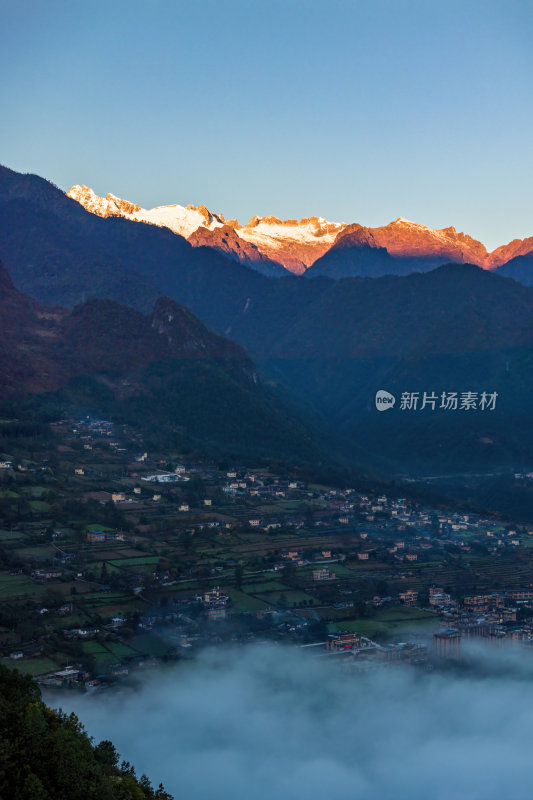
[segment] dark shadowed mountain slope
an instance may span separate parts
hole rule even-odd
[[[517,256],[501,266],[496,271],[497,274],[504,277],[509,277],[527,286],[533,286],[533,253]]]
[[[310,267],[305,274],[308,278],[320,275],[336,279],[355,276],[376,276],[390,274],[395,274],[398,270],[395,259],[390,255],[384,247],[380,247],[370,230],[360,225],[355,224],[347,227],[337,237],[333,246]]]
[[[3,204],[0,190],[0,213],[12,223],[1,228],[1,243],[17,263],[18,285],[25,280],[35,295],[52,299],[73,298],[92,286],[92,294],[102,293],[114,298],[124,289],[138,296],[131,303],[144,310],[150,296],[148,283],[156,294],[164,293],[188,308],[208,326],[242,344],[272,379],[289,391],[295,405],[316,412],[348,457],[363,444],[368,456],[407,469],[422,462],[430,469],[445,463],[453,468],[468,463],[513,466],[515,457],[522,463],[533,446],[528,437],[533,429],[529,399],[533,386],[529,386],[528,353],[533,346],[533,290],[498,274],[466,264],[446,265],[428,272],[377,278],[267,278],[204,247],[194,248],[171,231],[119,218],[100,218],[89,213],[42,179],[8,174],[0,182],[9,201]],[[402,392],[414,387],[437,391],[500,391],[505,414],[488,417],[442,417],[404,419],[402,432],[411,431],[413,443],[385,432],[397,413],[375,419],[376,435],[369,440],[375,390],[389,387]],[[360,228],[352,230],[346,249],[370,250],[385,261],[392,257]],[[137,400],[136,415],[144,402],[146,416],[166,398],[163,379],[141,360],[139,369],[151,369],[151,385],[159,385],[150,402]],[[48,348],[43,359],[43,375],[34,374],[34,386],[55,376],[47,373]],[[97,316],[79,326],[80,336],[101,324]],[[134,404],[114,387],[111,394],[130,408]],[[113,340],[108,340],[110,356],[101,346],[100,357],[112,357]],[[27,201],[46,195],[46,207]],[[239,435],[239,424],[232,428],[226,416],[227,430]],[[44,334],[38,333],[31,346],[39,347]],[[125,354],[139,345],[124,341]],[[252,411],[243,411],[243,419],[257,419]],[[122,320],[115,335],[129,327]],[[89,357],[89,343],[79,361]],[[39,254],[39,242],[46,243],[44,254]],[[172,396],[164,413],[171,413]],[[108,312],[119,318],[125,311]],[[67,362],[58,359],[57,370]],[[146,332],[143,347],[151,340]],[[179,402],[188,403],[187,393]],[[471,442],[476,429],[476,446]]]
[[[472,347],[485,346],[489,339],[499,335],[522,344],[529,328],[526,313],[522,334],[515,319],[522,319],[522,305],[529,302],[518,285],[494,281],[495,275],[463,264],[405,278],[383,277],[376,281],[354,278],[339,282],[322,277],[307,281],[291,276],[272,280],[228,259],[207,246],[194,247],[170,230],[115,217],[103,218],[90,213],[42,178],[20,175],[2,167],[0,171],[0,253],[17,286],[44,302],[73,305],[88,297],[100,296],[115,299],[147,312],[157,296],[165,294],[180,302],[210,326],[260,355],[303,355],[387,352],[387,342],[392,352],[411,347],[411,339],[419,346],[433,336],[438,343],[456,335],[456,346],[461,348],[464,324]],[[362,260],[377,258],[386,272],[392,258],[368,229],[350,225],[330,253],[356,252]],[[497,325],[496,309],[502,320]],[[460,319],[463,313],[473,319]],[[311,275],[318,261],[306,274]]]
[[[273,342],[269,355],[307,357],[357,357],[392,356],[473,351],[533,344],[533,290],[474,266],[451,264],[424,274],[414,274],[404,277],[390,276],[377,279],[353,278],[331,283],[292,323],[283,335]]]
[[[111,300],[92,299],[68,311],[59,308],[49,309],[24,296],[13,287],[4,268],[0,266],[0,397],[17,399],[29,394],[55,392],[46,402],[58,408],[83,413],[105,414],[116,420],[138,426],[159,442],[192,448],[205,453],[322,463],[323,455],[306,428],[258,378],[254,365],[240,346],[210,331],[187,310],[168,298],[159,298],[152,313],[146,315]]]
[[[6,270],[0,261],[0,398],[20,392],[42,391],[55,387],[64,376],[63,367],[55,362],[50,346],[55,337],[55,330],[62,315],[60,310],[41,307],[38,303],[16,290]]]
[[[235,263],[208,247],[193,247],[182,237],[165,228],[137,223],[118,217],[102,218],[90,213],[50,183],[37,176],[20,174],[0,166],[0,255],[16,286],[42,302],[72,306],[88,297],[110,297],[147,311],[161,293],[178,298],[181,292],[196,298],[201,305],[206,294],[210,296],[210,286],[227,306],[235,292],[246,298],[248,289],[253,290],[262,277],[245,266]]]
[[[471,265],[450,264],[427,273],[377,278],[349,278],[336,281],[323,277],[307,280],[292,278],[264,282],[261,292],[250,294],[238,309],[232,304],[229,309],[221,302],[204,309],[194,308],[195,298],[189,297],[194,312],[205,316],[209,323],[242,344],[254,358],[356,358],[485,350],[499,347],[528,345],[533,340],[533,290],[514,281]]]
[[[366,452],[366,465],[387,474],[429,474],[532,470],[533,434],[533,289],[469,265],[447,265],[429,273],[377,279],[345,279],[331,285],[272,343],[269,354],[259,350],[261,342],[254,339],[255,357],[264,373],[314,409],[332,428],[332,445],[342,450],[347,458],[357,450]],[[442,392],[475,393],[479,401],[483,392],[499,395],[494,411],[441,409]],[[380,388],[395,395],[395,407],[385,413],[377,411],[374,397]],[[402,393],[418,393],[418,409],[400,409]],[[437,404],[421,409],[424,392],[437,397]]]
[[[219,359],[240,370],[247,380],[255,380],[253,365],[240,346],[211,332],[187,310],[168,298],[159,298],[151,314],[146,315],[112,300],[94,299],[77,306],[70,312],[62,308],[43,306],[15,289],[5,268],[0,261],[0,345],[2,352],[0,395],[4,396],[57,388],[76,375],[98,371],[121,370],[142,367],[156,360],[184,358],[199,359]]]
[[[234,228],[229,225],[225,225],[211,230],[201,226],[186,240],[194,246],[208,246],[230,259],[248,266],[269,277],[287,277],[287,270],[281,264],[272,260],[259,251],[256,245],[238,236]]]
[[[301,275],[334,245],[336,238],[351,233],[361,225],[329,222],[320,217],[284,220],[274,216],[254,217],[244,227],[235,220],[225,220],[222,215],[210,211],[204,206],[165,205],[148,210],[110,194],[102,198],[86,186],[75,185],[67,193],[90,212],[103,217],[120,216],[139,222],[164,226],[183,236],[192,243],[212,246],[235,260],[257,269],[265,274],[279,274],[273,263],[281,263],[285,269]],[[533,251],[533,237],[514,240],[489,253],[481,242],[451,226],[439,230],[400,217],[387,225],[364,229],[372,239],[398,261],[389,262],[390,274],[400,274],[412,265],[412,270],[417,271],[446,263],[469,263],[490,269],[500,266],[513,258]],[[377,253],[374,253],[376,272],[372,273],[372,264],[370,258],[366,264],[350,258],[342,259],[337,252],[337,263],[343,276],[382,274]]]
[[[449,262],[464,263],[464,258],[456,248],[443,245],[439,248],[419,240],[419,236],[392,236],[387,232],[399,226],[392,224],[375,230],[356,224],[346,227],[337,237],[332,247],[307,270],[306,276],[311,277],[322,275],[337,279],[348,277],[378,277],[386,275],[406,275],[413,272],[424,272]]]
[[[533,249],[533,237],[522,240],[514,240],[489,254],[482,243],[452,227],[436,230],[401,218],[387,225],[375,228],[365,228],[359,225],[351,225],[344,227],[329,250],[313,264],[308,272],[310,276],[319,274],[337,278],[362,276],[377,277],[384,275],[404,275],[414,272],[424,272],[447,263],[472,264],[488,269],[494,269],[516,257],[530,254]],[[513,271],[501,273],[515,277]]]

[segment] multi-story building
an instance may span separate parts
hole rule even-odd
[[[354,632],[344,632],[337,634],[333,634],[329,636],[326,645],[327,649],[335,651],[350,650],[363,646],[364,642],[363,637]]]
[[[456,658],[459,656],[461,636],[460,632],[456,630],[447,630],[434,634],[434,643],[436,655],[441,658]]]

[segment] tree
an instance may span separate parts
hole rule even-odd
[[[49,800],[49,794],[45,789],[40,779],[32,772],[30,772],[24,781],[23,792],[23,797],[27,800]]]
[[[50,800],[54,798],[67,798],[73,800],[172,800],[161,785],[155,792],[146,778],[136,779],[134,768],[127,764],[118,765],[118,754],[110,741],[104,741],[95,746],[74,714],[67,715],[49,708],[42,702],[39,689],[32,679],[1,665],[0,670],[0,728],[2,732],[0,739],[0,797],[12,800]]]

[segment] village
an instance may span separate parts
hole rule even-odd
[[[106,421],[86,418],[50,424],[49,438],[0,453],[0,598],[0,661],[33,675],[46,686],[103,687],[160,664],[190,658],[203,647],[261,642],[298,646],[310,653],[357,669],[404,662],[426,668],[436,659],[458,659],[466,641],[478,640],[491,645],[533,643],[533,529],[519,523],[463,511],[452,511],[389,493],[316,483],[296,469],[246,465],[151,449],[138,432]]]

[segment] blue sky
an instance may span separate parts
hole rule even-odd
[[[85,183],[102,195],[109,191],[147,207],[169,203],[202,204],[245,223],[253,214],[273,214],[285,218],[319,215],[332,220],[379,226],[401,215],[437,228],[452,225],[482,240],[491,248],[515,238],[533,235],[533,99],[533,7],[529,1],[337,0],[229,0],[159,0],[99,2],[0,0],[2,123],[0,127],[0,162],[17,170],[42,174],[66,190],[74,183]]]

